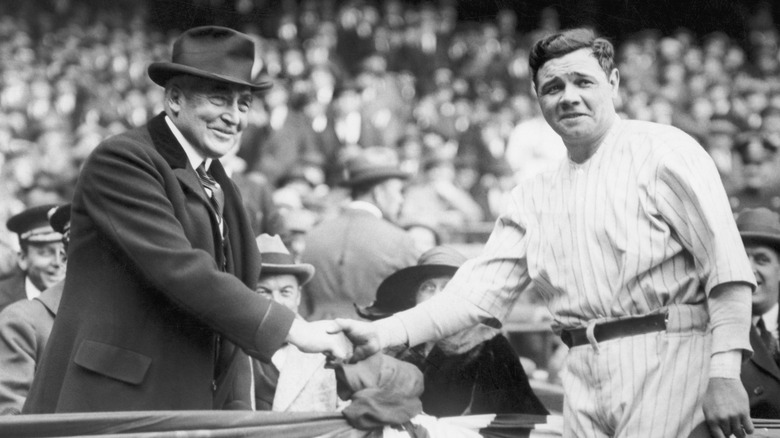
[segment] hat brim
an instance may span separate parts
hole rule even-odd
[[[309,264],[282,265],[280,264],[271,264],[261,263],[261,277],[268,275],[290,274],[296,276],[298,279],[300,287],[301,286],[309,282],[313,278],[315,271],[314,266]]]
[[[780,236],[773,234],[761,232],[739,232],[743,242],[748,243],[747,242],[764,244],[773,247],[780,255]]]
[[[150,64],[147,70],[150,79],[157,84],[164,87],[169,79],[178,75],[189,75],[238,85],[247,86],[254,91],[263,91],[272,88],[273,84],[271,81],[262,81],[254,83],[241,80],[237,78],[213,73],[185,65],[169,62],[155,62]]]
[[[405,180],[412,176],[408,173],[400,170],[387,169],[389,170],[381,170],[364,174],[353,178],[341,181],[339,185],[347,187],[352,187],[370,183],[376,183],[390,179],[400,179]]]
[[[420,283],[429,278],[448,276],[454,275],[458,268],[457,266],[433,264],[417,265],[401,269],[387,277],[380,285],[377,290],[376,299],[371,305],[365,306],[355,305],[357,312],[361,317],[372,320],[380,319],[411,308],[416,304],[416,293]]]

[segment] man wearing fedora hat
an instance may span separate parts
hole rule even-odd
[[[30,388],[37,365],[47,343],[60,301],[64,284],[64,278],[49,287],[32,300],[21,300],[11,304],[0,312],[0,376],[0,415],[19,414]],[[48,210],[48,221],[52,229],[61,236],[61,242],[66,253],[68,247],[70,223],[70,204],[65,204]]]
[[[321,354],[304,353],[294,346],[288,344],[276,351],[268,363],[253,358],[256,410],[292,411],[335,411],[338,406],[335,375],[332,369],[325,369],[326,357]],[[278,235],[261,234],[256,240],[261,254],[261,273],[256,289],[259,294],[282,305],[297,314],[301,299],[301,287],[313,278],[315,271],[313,265],[296,262]]]
[[[736,222],[756,278],[757,286],[752,296],[753,326],[749,337],[754,354],[742,363],[741,379],[748,393],[751,417],[766,419],[780,419],[780,354],[778,350],[778,301],[780,293],[780,215],[765,208],[741,210]]]
[[[321,222],[308,233],[302,260],[315,266],[318,274],[306,288],[304,317],[310,320],[330,319],[337,317],[357,317],[352,303],[365,305],[370,303],[378,286],[384,278],[399,269],[414,264],[418,254],[414,242],[406,232],[394,223],[398,216],[403,202],[403,181],[410,176],[398,168],[381,149],[367,149],[347,162],[343,183],[350,191],[352,201],[335,217]]]
[[[164,88],[164,111],[144,126],[107,139],[97,146],[84,163],[74,192],[71,214],[71,241],[68,263],[70,269],[48,346],[23,409],[25,413],[149,410],[251,409],[251,393],[237,382],[251,373],[247,354],[267,361],[286,340],[308,351],[327,351],[337,357],[348,357],[350,348],[343,339],[327,335],[324,324],[314,325],[299,319],[289,309],[254,293],[260,267],[259,256],[250,222],[239,194],[218,159],[235,147],[247,122],[247,113],[255,93],[270,88],[269,82],[252,78],[256,47],[249,36],[224,27],[205,26],[187,30],[173,43],[172,62],[153,62],[148,69],[150,79]]]
[[[289,412],[330,412],[341,410],[352,426],[364,429],[376,428],[384,424],[396,424],[407,420],[420,412],[420,393],[422,389],[422,374],[413,366],[382,354],[357,364],[335,364],[333,368],[325,368],[326,358],[321,354],[304,353],[294,346],[288,344],[279,349],[268,362],[253,360],[253,369],[256,409]],[[263,234],[256,239],[262,256],[262,269],[256,292],[285,306],[296,314],[301,300],[301,287],[314,277],[315,271],[313,265],[296,262],[278,235],[274,236]]]
[[[54,203],[29,208],[11,217],[7,222],[7,229],[18,234],[20,250],[18,254],[18,271],[0,281],[0,310],[17,301],[26,299],[30,300],[38,296],[44,290],[61,280],[65,274],[65,261],[62,243],[62,235],[50,226],[47,216],[50,211],[57,207]]]

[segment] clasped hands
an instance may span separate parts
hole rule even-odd
[[[295,318],[288,334],[287,340],[304,352],[313,353],[323,353],[328,357],[329,361],[334,363],[347,362],[357,362],[378,352],[388,345],[383,345],[379,332],[372,323],[347,319],[328,320],[308,322],[300,318]]]

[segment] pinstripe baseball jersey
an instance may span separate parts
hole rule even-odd
[[[596,153],[581,165],[565,159],[556,170],[544,173],[522,183],[514,189],[510,211],[498,220],[481,256],[469,261],[459,271],[444,291],[461,295],[497,319],[502,320],[512,307],[521,290],[533,282],[546,300],[555,322],[554,329],[581,327],[591,322],[652,313],[663,308],[677,311],[682,318],[690,312],[706,312],[705,299],[715,285],[730,282],[742,282],[755,286],[755,280],[734,222],[725,192],[713,161],[695,140],[677,128],[653,123],[617,119]],[[432,323],[423,323],[412,314],[399,314],[413,344],[448,326],[452,313],[442,300],[430,300],[422,311],[432,316]],[[747,336],[723,329],[725,335],[714,338],[713,352],[750,348]]]

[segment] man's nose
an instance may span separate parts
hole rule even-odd
[[[575,87],[570,84],[565,84],[563,88],[561,99],[561,103],[568,105],[572,105],[578,103],[580,100],[580,95],[578,91]]]

